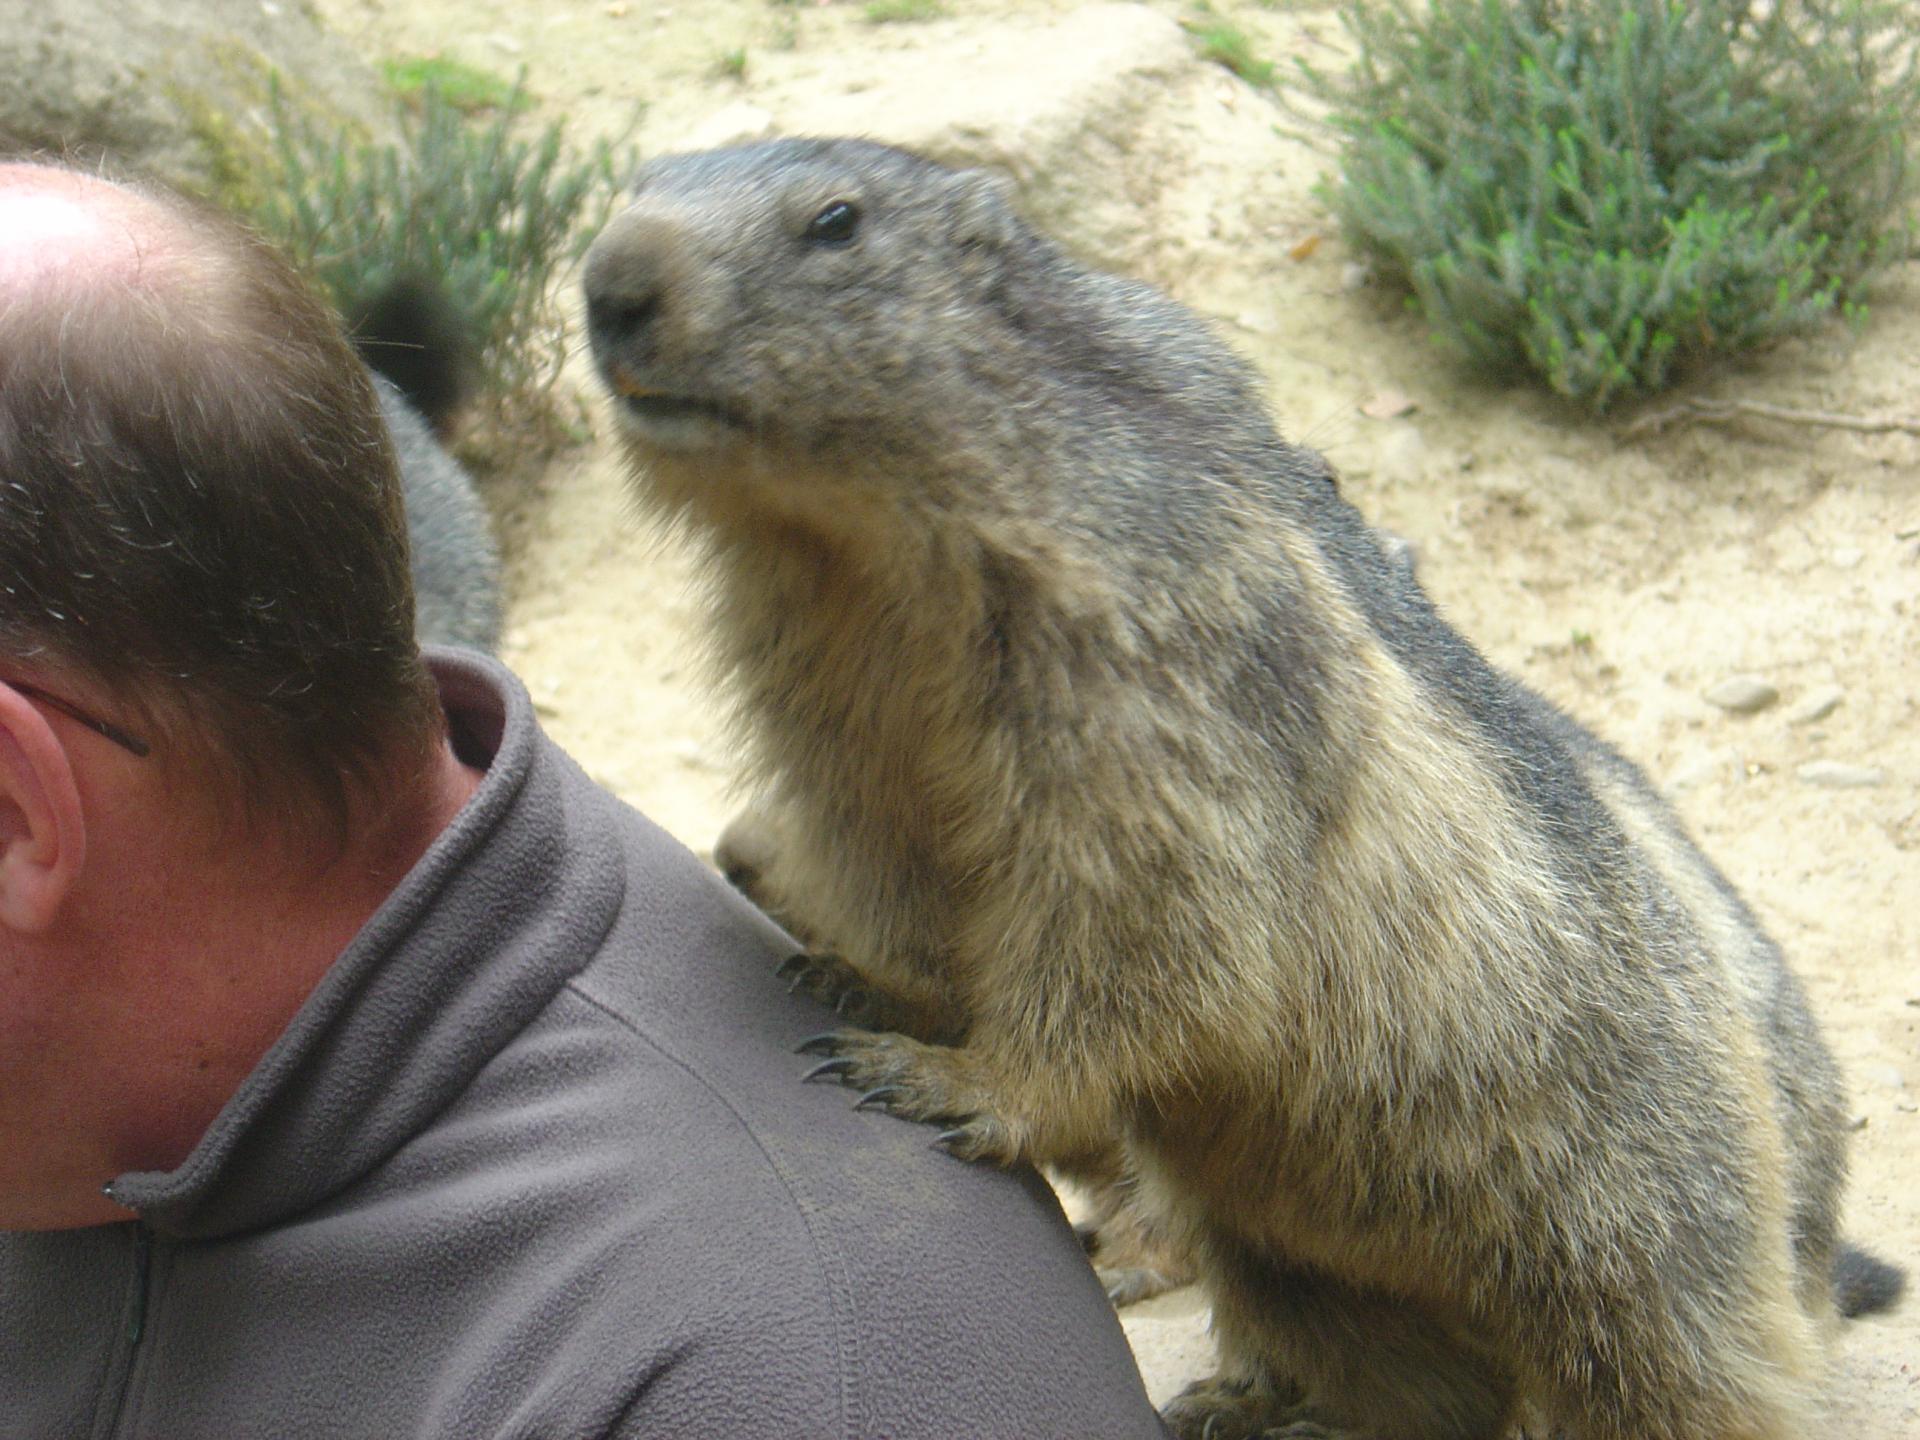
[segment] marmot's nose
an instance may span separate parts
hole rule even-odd
[[[608,360],[641,345],[663,306],[667,288],[667,273],[678,244],[672,224],[635,206],[613,219],[594,241],[585,260],[583,280],[589,341],[596,355]]]

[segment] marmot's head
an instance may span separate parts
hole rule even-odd
[[[599,370],[614,395],[625,436],[641,454],[702,452],[761,442],[783,452],[820,453],[856,437],[871,446],[926,426],[926,409],[956,403],[967,376],[963,357],[985,322],[1000,249],[1026,233],[1004,202],[1001,184],[983,173],[956,171],[890,147],[857,140],[783,140],[655,160],[637,173],[628,207],[598,236],[587,257],[584,282],[590,343]]]
[[[1167,478],[1266,467],[1274,439],[1251,371],[1192,313],[1146,285],[1083,267],[1014,215],[1004,181],[863,140],[780,140],[654,160],[639,171],[628,204],[590,248],[584,278],[590,344],[649,501],[735,533],[853,539],[883,549],[933,516],[954,516],[973,531],[1003,515],[1050,513],[1057,488],[1109,490],[1121,509],[1139,502],[1156,515],[1179,501]]]

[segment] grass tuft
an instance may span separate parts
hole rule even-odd
[[[870,24],[912,23],[942,18],[947,12],[942,0],[869,0],[863,11],[864,20]]]
[[[1271,88],[1279,77],[1275,63],[1259,56],[1246,33],[1206,5],[1200,5],[1193,15],[1181,21],[1199,59],[1222,66],[1249,84],[1262,89]]]
[[[531,100],[515,82],[492,72],[455,60],[436,55],[394,58],[381,61],[378,68],[390,92],[413,105],[423,104],[428,93],[465,116],[493,110],[524,110]]]

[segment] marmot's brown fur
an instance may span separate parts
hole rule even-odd
[[[1844,1149],[1841,1086],[1798,984],[1749,912],[1630,763],[1485,661],[1448,625],[1332,487],[1324,461],[1273,432],[1252,373],[1191,314],[1147,287],[1083,268],[1014,218],[994,183],[867,142],[786,141],[652,162],[586,267],[590,335],[648,499],[705,546],[717,649],[781,835],[769,888],[848,957],[812,968],[885,1028],[823,1042],[831,1070],[898,1115],[946,1121],[956,1154],[1000,1163],[1096,1155],[1117,1136],[1146,1196],[1195,1258],[1212,1300],[1222,1368],[1167,1408],[1177,1434],[1491,1438],[1520,1416],[1584,1440],[1797,1440],[1807,1434],[1835,1286]],[[1895,1272],[1845,1252],[1850,1305],[1887,1299]]]

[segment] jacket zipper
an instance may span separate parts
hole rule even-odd
[[[147,1309],[151,1258],[151,1235],[144,1222],[135,1221],[134,1256],[135,1290],[128,1336],[130,1359],[132,1350],[137,1348],[143,1334]]]
[[[143,1221],[135,1221],[133,1232],[132,1276],[133,1288],[124,1331],[108,1381],[110,1400],[105,1427],[96,1427],[96,1435],[111,1437],[119,1435],[127,1415],[129,1398],[140,1345],[145,1329],[148,1308],[153,1236]]]

